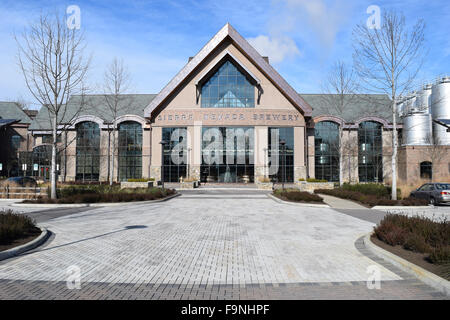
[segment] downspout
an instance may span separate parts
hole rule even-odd
[[[148,172],[148,178],[151,178],[151,172],[152,154],[152,127],[150,123],[149,128],[149,155]]]
[[[110,145],[111,133],[108,125],[108,156],[107,160],[108,164],[107,169],[107,181],[109,184],[110,180],[110,164],[111,160],[110,149]]]
[[[304,153],[304,157],[305,157],[304,161],[306,168],[306,178],[310,178],[309,173],[309,164],[308,145],[307,128],[307,124],[305,121],[304,134]]]

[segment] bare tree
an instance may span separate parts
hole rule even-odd
[[[108,124],[109,133],[112,134],[112,154],[110,158],[110,166],[109,181],[111,186],[113,182],[115,166],[115,158],[117,146],[116,140],[117,124],[117,118],[126,106],[131,103],[131,97],[123,94],[129,89],[130,83],[130,75],[127,68],[123,65],[123,60],[119,60],[116,57],[107,68],[104,74],[104,99],[107,107],[113,119],[112,123]]]
[[[425,56],[423,49],[425,24],[423,20],[418,20],[416,24],[409,30],[405,24],[404,16],[393,11],[384,11],[382,17],[382,23],[379,29],[371,29],[365,24],[356,25],[353,34],[354,52],[353,56],[356,71],[360,77],[365,88],[374,92],[387,94],[391,100],[391,107],[393,128],[392,155],[392,199],[397,199],[397,151],[398,147],[397,128],[397,105],[398,97],[410,91],[421,67]]]
[[[90,59],[84,59],[83,52],[85,47],[83,34],[78,29],[69,29],[66,25],[66,17],[55,14],[54,16],[42,15],[37,23],[32,24],[19,36],[15,36],[18,47],[18,63],[25,79],[26,84],[31,93],[40,104],[47,109],[52,132],[51,187],[51,198],[56,198],[56,172],[57,140],[58,132],[63,124],[68,124],[79,113],[71,110],[69,115],[67,111],[66,103],[72,94],[83,92],[83,82],[89,67]]]
[[[344,113],[351,104],[355,103],[357,96],[357,83],[355,80],[355,74],[353,69],[349,67],[342,61],[338,61],[333,66],[323,87],[324,94],[322,98],[325,108],[329,114],[338,116],[342,119]],[[349,171],[349,175],[351,170],[350,165],[350,160],[353,148],[353,143],[344,138],[344,131],[345,119],[339,125],[339,139],[336,144],[337,145],[329,146],[339,153],[339,181],[341,186],[343,183],[344,156],[348,157]]]

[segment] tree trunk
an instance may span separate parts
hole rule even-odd
[[[112,186],[114,178],[114,171],[115,165],[114,167],[115,161],[115,150],[116,148],[115,137],[116,139],[115,134],[116,130],[115,129],[115,121],[114,119],[113,128],[113,132],[112,130],[113,135],[112,140],[112,150],[111,155],[112,153],[111,164],[111,169],[110,176],[111,174],[110,185]]]
[[[339,180],[340,186],[342,186],[344,182],[343,181],[343,166],[344,168],[343,161],[344,161],[343,158],[343,127],[342,129],[343,124],[344,123],[342,123],[339,128]]]
[[[396,107],[396,99],[394,95],[393,100],[393,104],[392,108],[393,116],[393,127],[392,146],[393,150],[392,155],[392,186],[391,197],[393,200],[397,200],[397,148],[398,148],[397,144],[398,140],[397,138]]]
[[[51,198],[55,200],[57,196],[56,191],[56,153],[57,147],[56,149],[57,141],[57,114],[54,115],[53,124],[53,139],[52,148],[51,169]]]

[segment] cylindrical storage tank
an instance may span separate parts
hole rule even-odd
[[[432,132],[432,124],[431,115],[423,113],[415,113],[408,115],[403,118],[403,145],[431,145],[433,137]]]
[[[404,115],[404,99],[400,97],[397,104],[397,113],[400,118],[402,118]]]
[[[417,98],[415,103],[417,108],[420,112],[429,113],[430,113],[430,109],[429,107],[431,103],[432,85],[425,85],[422,90],[417,93]]]
[[[410,93],[405,99],[403,110],[404,110],[404,114],[405,116],[413,113],[416,111],[416,104],[415,106],[416,97],[415,93]]]
[[[432,89],[431,102],[431,107],[432,115],[433,119],[450,119],[450,77],[443,78],[434,85]],[[450,132],[447,132],[447,128],[439,124],[433,123],[433,133],[435,144],[440,145],[450,145]]]

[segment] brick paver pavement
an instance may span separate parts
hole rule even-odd
[[[270,199],[263,193],[249,191],[229,192],[187,192],[182,196],[163,203],[128,205],[98,208],[46,221],[39,223],[55,233],[46,245],[26,255],[0,262],[0,299],[217,299],[426,299],[445,298],[443,295],[385,263],[367,255],[357,240],[372,229],[375,224],[326,208],[312,208],[278,203]],[[380,268],[382,290],[368,290],[366,283],[368,277],[367,268],[374,265]],[[81,271],[81,289],[68,289],[66,283],[70,275],[69,270],[75,266]]]

